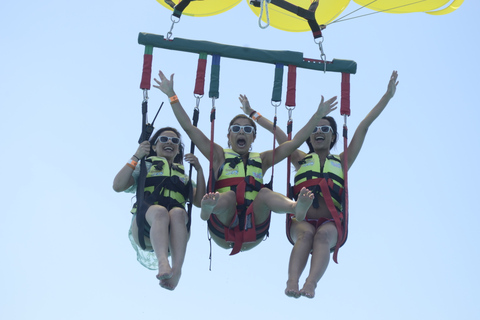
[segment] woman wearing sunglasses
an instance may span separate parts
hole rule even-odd
[[[150,205],[145,215],[144,238],[146,249],[142,250],[138,237],[138,229],[136,219],[136,203],[132,209],[133,217],[129,233],[129,237],[133,246],[137,253],[137,259],[141,264],[150,269],[158,269],[157,278],[164,289],[174,290],[179,281],[185,256],[186,248],[189,237],[190,219],[185,209],[185,201],[192,201],[195,206],[200,207],[202,197],[205,193],[205,181],[202,168],[196,156],[189,154],[183,155],[184,147],[179,133],[175,128],[166,127],[158,130],[149,141],[142,142],[133,156],[115,177],[113,185],[114,190],[135,193],[140,172],[137,162],[145,156],[149,156],[146,160],[147,174],[145,185],[145,202]],[[183,158],[197,170],[197,182],[196,187],[190,184],[188,174],[184,173]],[[188,199],[193,187],[193,199]],[[171,254],[171,266],[168,259]]]
[[[213,156],[211,160],[213,164],[213,178],[215,182],[214,192],[205,195],[202,201],[201,219],[207,220],[212,239],[221,247],[227,249],[232,249],[232,254],[251,249],[260,243],[268,231],[271,211],[279,213],[293,213],[302,221],[313,198],[311,192],[307,189],[301,190],[297,201],[293,201],[282,195],[263,187],[263,175],[273,165],[272,161],[273,149],[259,153],[249,151],[256,138],[256,126],[253,120],[243,115],[238,115],[232,119],[228,127],[228,148],[226,149],[217,144],[213,144]],[[210,160],[210,151],[211,141],[198,128],[194,127],[179,101],[174,91],[173,74],[168,80],[160,70],[159,80],[154,79],[158,85],[153,85],[169,97],[174,114],[184,130],[206,158]],[[275,149],[275,163],[280,162],[299,147],[308,137],[316,124],[321,118],[337,108],[336,97],[324,101],[322,96],[322,101],[312,118],[305,127],[301,129],[291,141],[286,142]],[[240,95],[240,102],[246,101],[246,96]]]
[[[306,141],[309,148],[308,154],[300,150],[294,151],[291,156],[291,161],[296,170],[294,194],[297,198],[299,190],[306,186],[313,191],[315,198],[304,219],[299,219],[292,216],[287,219],[287,237],[294,246],[291,253],[288,271],[288,278],[285,291],[286,296],[298,298],[302,295],[310,298],[314,298],[316,285],[327,269],[331,252],[337,251],[340,246],[344,244],[345,240],[337,245],[338,235],[345,231],[341,214],[342,209],[343,171],[342,164],[343,154],[333,155],[329,153],[338,139],[337,125],[333,117],[324,117],[319,120]],[[398,72],[393,71],[387,87],[387,91],[376,105],[359,125],[348,147],[348,170],[358,155],[365,139],[368,128],[384,109],[396,92]],[[303,288],[299,291],[299,279],[307,263],[310,252],[311,256],[310,271]],[[258,124],[273,133],[273,123],[262,116]],[[277,127],[275,136],[280,144],[287,140],[286,134]],[[247,114],[255,113],[246,99],[242,105],[243,111]],[[322,190],[329,194],[329,197],[324,197]]]

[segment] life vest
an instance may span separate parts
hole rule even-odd
[[[185,209],[185,204],[189,195],[191,184],[185,174],[183,165],[174,163],[171,167],[165,158],[153,156],[146,159],[146,162],[150,162],[152,165],[147,173],[144,191],[145,193],[144,200],[148,206],[155,204],[161,205],[170,210],[171,208],[178,207]],[[136,213],[137,204],[135,204],[131,212]]]
[[[300,191],[303,187],[307,188],[314,193],[315,198],[312,204],[315,208],[319,208],[319,197],[323,198],[334,220],[338,235],[337,242],[334,251],[334,261],[337,262],[337,258],[338,250],[346,241],[348,231],[348,227],[345,222],[343,210],[344,196],[344,177],[341,160],[338,156],[332,155],[328,155],[322,168],[318,154],[311,153],[298,163],[301,165],[295,176],[294,196],[297,200]],[[291,216],[286,218],[291,219]]]
[[[222,193],[232,190],[236,193],[236,212],[234,217],[230,226],[224,226],[223,235],[225,240],[234,243],[232,251],[229,255],[234,255],[240,251],[243,243],[256,241],[257,239],[253,210],[247,210],[262,187],[264,187],[263,182],[262,161],[259,153],[250,152],[246,165],[243,162],[242,157],[231,149],[224,149],[225,158],[225,162],[219,170],[218,178],[215,184],[215,191]],[[219,228],[218,221],[215,217],[211,217],[208,222],[209,228],[212,232]]]

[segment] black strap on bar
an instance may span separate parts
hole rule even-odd
[[[136,216],[136,221],[138,229],[138,237],[141,248],[144,250],[146,249],[146,245],[144,239],[145,235],[144,231],[144,227],[146,223],[146,219],[145,214],[148,209],[149,205],[145,202],[144,193],[145,183],[147,174],[146,161],[146,155],[141,159],[140,166],[140,173],[137,181],[136,200],[137,207]],[[148,103],[146,99],[142,103],[142,129],[140,137],[138,142],[139,144],[150,139],[154,129],[153,123],[154,123],[164,103],[161,104],[157,113],[151,124],[147,123]]]
[[[148,207],[144,202],[144,190],[147,172],[145,159],[146,159],[145,155],[141,160],[140,165],[140,174],[137,181],[137,185],[136,196],[137,202],[136,220],[138,231],[138,237],[141,248],[145,250],[146,248],[144,237],[144,227],[146,223],[146,219],[145,215]],[[142,105],[142,128],[141,135],[138,142],[141,143],[149,138],[148,135],[147,118],[148,102],[143,100]],[[153,126],[152,129],[153,132]]]
[[[185,8],[190,4],[191,0],[181,0],[174,8],[174,10],[173,15],[178,18],[180,18]]]
[[[275,5],[300,17],[304,18],[310,26],[312,32],[315,39],[322,37],[321,28],[317,22],[315,17],[315,13],[318,6],[318,0],[312,2],[308,10],[301,7],[292,4],[284,0],[271,0],[270,3]],[[258,7],[261,5],[259,0],[251,0],[250,3],[252,5]]]

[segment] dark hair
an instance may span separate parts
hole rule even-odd
[[[247,116],[242,114],[239,114],[236,116],[231,120],[228,128],[230,128],[230,126],[234,124],[234,122],[238,119],[247,119],[254,128],[254,137],[256,136],[257,128],[255,123],[251,118]]]
[[[181,135],[178,131],[177,129],[170,127],[165,127],[161,128],[151,137],[150,142],[151,146],[150,148],[150,152],[149,156],[156,156],[156,152],[153,150],[153,146],[154,146],[157,139],[161,134],[162,133],[166,131],[170,131],[174,132],[179,139],[180,139],[179,150],[178,154],[175,157],[173,161],[175,163],[183,164],[184,150],[184,145],[181,139]]]
[[[336,122],[333,117],[329,116],[326,116],[321,119],[326,119],[329,123],[332,128],[333,132],[332,138],[333,138],[329,149],[331,150],[335,144],[337,140],[338,135],[337,126]],[[310,136],[309,136],[306,141],[307,144],[309,148],[309,152],[307,153],[313,153],[314,151],[313,147],[310,140]]]

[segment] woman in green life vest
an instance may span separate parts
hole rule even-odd
[[[291,253],[288,270],[288,277],[285,295],[296,298],[303,296],[310,298],[314,297],[317,284],[325,272],[328,266],[331,252],[335,252],[344,243],[336,243],[340,233],[346,232],[347,225],[343,225],[342,216],[343,166],[342,162],[343,154],[333,156],[330,151],[338,139],[337,125],[332,117],[324,117],[317,121],[314,129],[306,140],[309,149],[308,154],[298,149],[291,154],[291,162],[296,169],[294,195],[297,196],[298,190],[307,186],[314,194],[312,205],[308,210],[305,219],[298,219],[290,216],[287,220],[287,237],[294,246]],[[348,170],[352,166],[361,149],[369,127],[385,108],[390,100],[395,95],[398,75],[397,71],[393,71],[388,84],[386,92],[377,104],[358,126],[348,147]],[[302,289],[299,289],[299,279],[311,255],[310,270]],[[262,116],[257,122],[261,126],[273,133],[273,123]],[[287,140],[286,134],[277,127],[276,132],[276,139],[280,144]],[[242,109],[247,114],[255,113],[246,99],[242,105]],[[329,197],[325,197],[324,193],[328,193]]]
[[[205,193],[205,181],[202,168],[196,156],[192,154],[183,155],[183,145],[180,134],[175,128],[166,127],[158,130],[149,141],[142,142],[134,154],[124,167],[119,171],[114,180],[113,189],[117,192],[135,192],[140,171],[137,162],[146,155],[147,174],[144,191],[145,201],[149,206],[145,214],[146,223],[143,227],[143,233],[146,246],[145,251],[141,248],[138,236],[139,232],[136,219],[136,204],[132,210],[133,217],[129,233],[129,237],[137,254],[137,259],[141,264],[150,269],[158,269],[157,278],[163,288],[173,291],[179,282],[189,237],[190,219],[185,209],[185,203],[190,200],[195,206],[200,207],[202,197]],[[197,171],[197,181],[196,186],[191,184],[183,166],[183,159],[192,165]],[[189,199],[191,187],[192,193],[193,199]],[[169,261],[171,255],[171,266]]]

